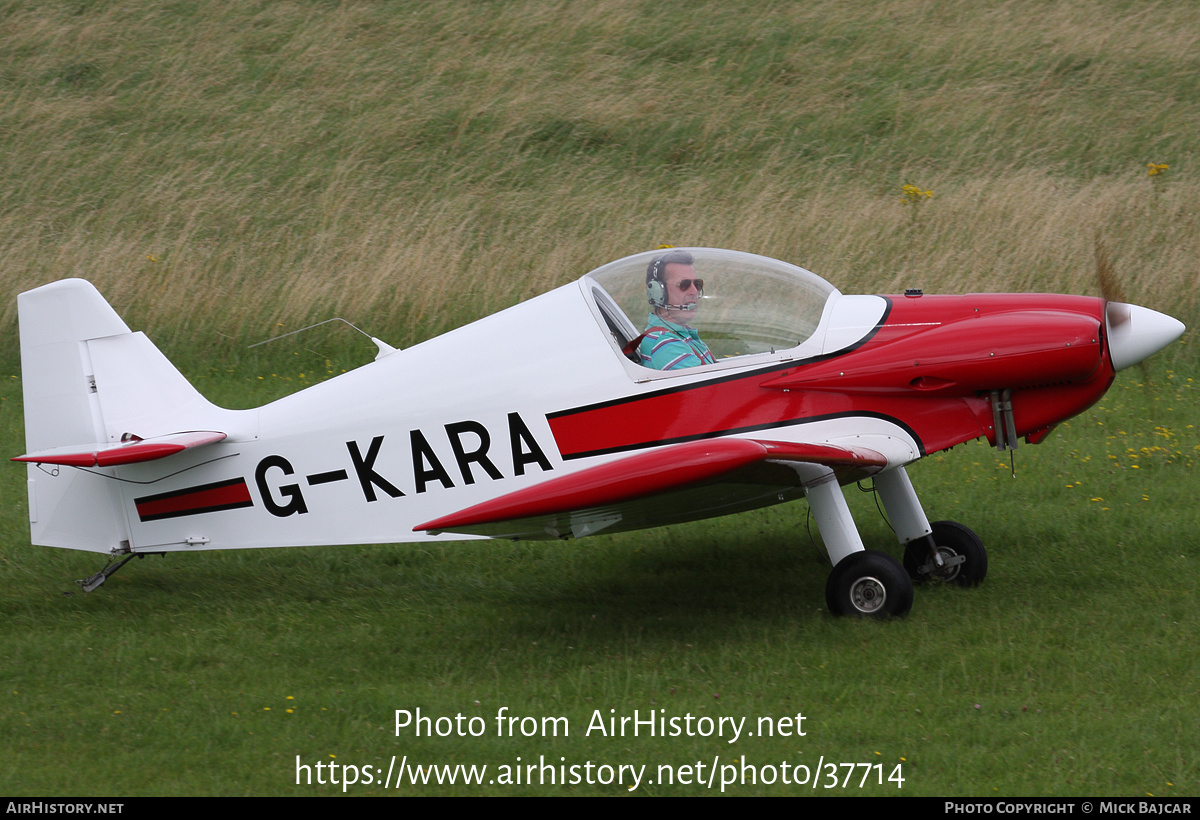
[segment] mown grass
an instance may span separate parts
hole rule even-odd
[[[340,792],[339,787],[295,786],[295,760],[387,767],[392,754],[428,764],[509,764],[529,760],[681,765],[743,757],[756,766],[831,761],[903,765],[903,795],[1194,795],[1200,774],[1191,751],[1197,699],[1196,510],[1190,499],[1200,440],[1194,427],[1195,385],[1188,377],[1157,368],[1149,388],[1126,373],[1100,407],[1068,424],[1043,445],[1018,450],[1016,480],[994,452],[977,443],[929,459],[911,472],[930,515],[964,520],[977,529],[992,550],[990,578],[976,591],[922,588],[908,620],[884,624],[833,620],[823,608],[825,564],[807,537],[804,504],[680,527],[552,545],[505,543],[337,548],[153,557],[129,565],[96,594],[65,597],[75,579],[96,570],[98,557],[26,546],[20,511],[5,514],[3,561],[6,656],[0,734],[7,752],[0,779],[9,794],[311,794]],[[595,710],[619,715],[665,708],[667,716],[806,717],[806,737],[720,739],[583,736]],[[480,738],[396,736],[394,710],[420,708],[425,716],[482,716],[488,728]],[[569,737],[496,737],[494,718],[501,706],[514,716],[568,717]],[[869,545],[894,551],[893,539],[868,496],[849,489],[850,502]],[[619,787],[496,787],[496,793],[618,793]],[[801,793],[796,787],[758,785],[734,793]],[[697,794],[705,789],[643,786],[646,793]],[[20,490],[21,470],[4,477],[5,497]],[[3,439],[16,447],[19,432],[8,422]],[[127,759],[154,761],[151,768],[107,762]],[[894,795],[894,783],[862,791]],[[461,785],[437,793],[479,793]],[[16,401],[11,378],[3,403]],[[381,793],[360,784],[351,793]]]
[[[370,358],[360,336],[331,327],[247,352],[245,345],[336,314],[404,346],[567,281],[606,261],[665,242],[735,247],[802,263],[848,292],[1006,290],[1095,292],[1095,240],[1102,240],[1127,298],[1196,323],[1198,9],[1190,4],[988,2],[763,3],[748,11],[713,3],[82,3],[0,5],[0,234],[3,336],[0,439],[12,455],[23,451],[13,294],[64,275],[92,278],[134,328],[146,330],[215,401],[253,406]],[[903,763],[905,795],[1196,795],[1197,659],[1194,354],[1190,335],[1156,359],[1149,387],[1130,370],[1098,407],[1017,456],[1018,480],[990,449],[974,444],[929,459],[911,472],[930,517],[959,519],[977,529],[991,548],[991,575],[978,591],[921,590],[908,620],[881,625],[832,620],[823,609],[824,563],[806,535],[803,504],[675,528],[547,546],[502,543],[201,554],[134,561],[94,595],[62,596],[99,566],[95,556],[28,546],[22,468],[1,473],[0,599],[7,658],[0,666],[0,791],[10,794],[326,794],[339,788],[295,786],[295,759],[385,766],[392,753],[425,763],[599,762],[685,765],[701,760]],[[594,709],[720,716],[807,715],[805,738],[583,738]],[[394,734],[394,709],[488,717],[484,738],[420,738]],[[496,738],[491,719],[502,705],[516,715],[569,716],[569,738]],[[894,540],[867,496],[847,490],[867,542],[884,549]],[[619,787],[521,788],[494,793],[619,793]],[[900,202],[906,182],[935,193],[914,207]],[[641,793],[707,794],[694,785],[639,789]],[[461,786],[409,788],[412,793],[481,793]],[[736,793],[800,793],[762,784]]]

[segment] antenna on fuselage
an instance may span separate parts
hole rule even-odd
[[[375,358],[377,360],[384,356],[397,352],[398,349],[367,333],[342,317],[335,317],[252,344],[248,348],[253,348],[315,328],[328,323],[340,321],[371,340],[376,345],[378,352]]]

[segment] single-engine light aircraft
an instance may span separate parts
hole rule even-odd
[[[1101,397],[1121,371],[1180,337],[1183,324],[1154,310],[1093,297],[1022,294],[927,295],[916,289],[892,296],[846,295],[806,269],[749,253],[691,247],[641,253],[604,265],[572,283],[402,351],[380,342],[376,361],[253,410],[226,410],[207,402],[142,332],[132,332],[92,285],[80,279],[59,280],[18,296],[26,438],[32,543],[107,553],[108,565],[81,585],[91,591],[134,555],[214,549],[455,540],[573,538],[677,523],[806,498],[832,565],[825,596],[833,614],[882,618],[903,615],[912,607],[914,578],[974,586],[986,575],[988,557],[979,538],[961,523],[928,521],[905,469],[922,457],[980,437],[1001,450],[1042,441],[1056,424],[1085,410]],[[903,548],[903,562],[864,547],[840,486],[870,478]]]

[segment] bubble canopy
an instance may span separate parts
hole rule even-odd
[[[647,269],[660,257],[684,253],[690,255],[698,278],[704,280],[703,294],[685,322],[696,329],[717,359],[785,350],[801,345],[816,332],[828,302],[839,291],[824,279],[798,266],[750,253],[710,248],[670,248],[641,253],[608,263],[583,277],[615,337],[627,343],[646,329],[652,309],[647,292]]]

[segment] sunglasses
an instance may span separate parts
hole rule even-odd
[[[683,279],[673,285],[682,292],[686,292],[691,289],[692,285],[694,284],[698,292],[702,292],[704,288],[704,280],[700,278],[694,279]]]

